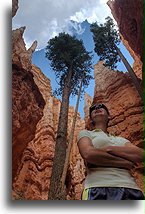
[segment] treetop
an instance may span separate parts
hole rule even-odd
[[[59,35],[49,40],[47,45],[45,54],[47,59],[48,58],[51,62],[51,67],[52,67],[58,81],[59,87],[60,85],[59,92],[58,90],[54,93],[61,96],[64,86],[66,77],[69,71],[72,70],[71,87],[71,94],[73,95],[77,94],[78,87],[80,82],[84,75],[84,77],[83,84],[84,88],[88,86],[89,82],[92,77],[90,73],[92,70],[92,61],[91,63],[92,57],[91,52],[88,52],[85,48],[82,40],[79,40],[74,36],[64,33],[60,33]]]

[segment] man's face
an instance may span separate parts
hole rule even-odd
[[[105,121],[107,119],[108,121],[108,115],[107,111],[103,108],[96,107],[96,109],[94,109],[91,113],[92,120],[95,120],[97,118],[102,118],[103,119],[104,117]]]

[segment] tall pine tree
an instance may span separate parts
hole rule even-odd
[[[143,91],[142,91],[140,83],[135,73],[130,65],[123,55],[120,50],[117,46],[120,42],[120,38],[119,33],[116,29],[112,19],[109,17],[107,17],[106,20],[107,21],[103,24],[98,25],[97,23],[92,24],[90,28],[91,28],[91,32],[93,33],[93,37],[95,45],[94,51],[95,51],[100,58],[98,59],[104,61],[104,66],[106,66],[113,70],[117,68],[117,62],[121,60],[121,58],[123,62],[132,79],[133,82],[142,100],[143,100]]]
[[[61,200],[65,199],[65,192],[63,192],[61,184],[61,179],[63,171],[65,161],[66,153],[67,131],[68,121],[68,115],[69,101],[70,95],[76,95],[78,90],[80,81],[81,81],[83,77],[83,87],[82,92],[84,91],[85,87],[87,87],[92,77],[90,74],[92,68],[91,61],[92,57],[89,52],[87,52],[81,40],[77,40],[76,38],[64,33],[60,33],[59,35],[49,41],[46,50],[46,57],[51,61],[51,65],[55,73],[58,80],[59,89],[55,90],[55,94],[62,96],[62,100],[60,110],[60,114],[59,118],[57,135],[55,149],[53,165],[52,171],[52,175],[50,181],[50,186],[48,198],[50,200]]]
[[[117,46],[120,42],[120,38],[119,33],[115,28],[115,24],[113,23],[113,19],[112,19],[109,17],[108,16],[105,20],[107,21],[103,24],[98,25],[97,23],[92,24],[90,27],[93,34],[93,38],[94,40],[95,46],[94,50],[100,58],[99,60],[103,60],[105,63],[103,64],[113,70],[114,69],[116,68],[116,63],[121,60],[120,59],[119,55],[116,49],[116,44]]]

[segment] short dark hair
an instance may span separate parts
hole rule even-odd
[[[102,106],[99,108],[104,108],[109,116],[109,110],[108,109],[104,104],[100,103],[95,103],[97,104],[93,104],[89,109],[89,113],[90,119],[92,119],[91,115],[92,111],[97,107],[95,106]]]

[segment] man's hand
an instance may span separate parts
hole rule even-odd
[[[116,146],[107,146],[100,148],[104,151],[105,151],[110,154],[115,155],[117,156],[133,162],[134,162],[134,164],[138,163],[139,162],[143,162],[144,157],[144,153],[143,149],[142,149],[127,142],[126,144],[125,142],[125,146],[120,147]]]

